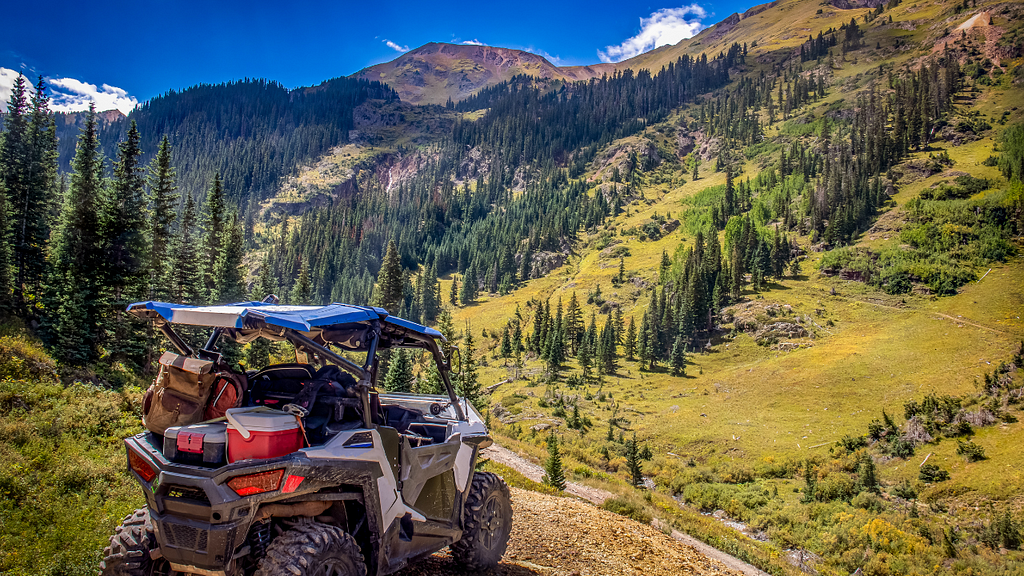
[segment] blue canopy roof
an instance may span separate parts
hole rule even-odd
[[[354,323],[377,320],[435,338],[444,338],[437,330],[403,319],[391,316],[383,308],[358,306],[336,303],[324,306],[288,306],[259,302],[243,302],[218,306],[195,306],[152,301],[133,303],[127,308],[128,312],[152,311],[171,323],[215,327],[242,329],[246,318],[261,320],[266,324],[306,332],[318,328],[323,329]]]

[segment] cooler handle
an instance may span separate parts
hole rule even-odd
[[[234,416],[232,412],[237,409],[228,409],[225,414],[227,421],[241,434],[244,439],[249,439],[251,436],[251,432],[246,429]],[[247,409],[241,409],[244,411],[252,411]]]

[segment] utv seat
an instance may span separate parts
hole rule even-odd
[[[254,406],[266,406],[279,409],[294,399],[301,391],[305,383],[312,381],[315,377],[316,371],[312,365],[292,363],[274,365],[267,367],[250,377],[247,405]]]

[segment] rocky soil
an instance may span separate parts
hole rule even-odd
[[[514,519],[512,536],[502,564],[492,574],[506,576],[546,575],[555,576],[614,576],[627,575],[668,576],[687,575],[704,576],[737,574],[686,545],[655,529],[575,499],[550,496],[513,488],[512,493]],[[460,576],[464,575],[446,550],[398,573],[402,576]]]

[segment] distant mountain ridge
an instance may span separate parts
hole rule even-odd
[[[367,68],[355,73],[353,77],[366,80],[383,82],[396,90],[403,101],[415,104],[445,104],[450,97],[454,102],[463,99],[482,89],[510,79],[517,75],[526,75],[544,79],[571,81],[586,80],[614,72],[616,64],[598,64],[587,66],[558,67],[542,56],[521,50],[489,46],[429,43],[404,54],[394,60]]]

